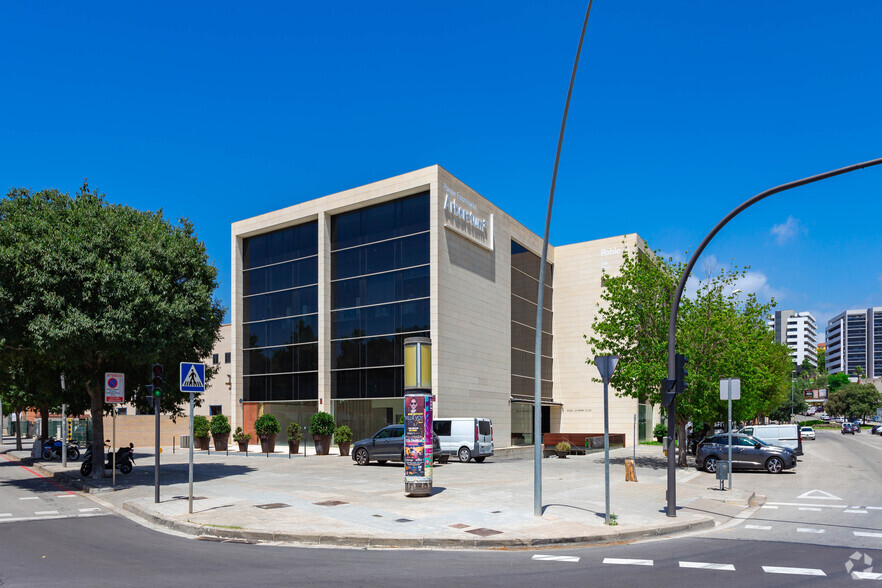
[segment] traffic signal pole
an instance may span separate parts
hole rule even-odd
[[[160,398],[154,398],[155,424],[155,474],[154,478],[155,490],[155,503],[160,503],[160,417]]]

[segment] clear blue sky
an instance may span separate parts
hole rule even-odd
[[[73,193],[85,178],[115,202],[191,219],[221,273],[218,296],[229,308],[230,222],[436,163],[441,165],[541,235],[563,104],[586,2],[386,2],[377,3],[221,2],[5,2],[0,5],[0,183],[3,189],[56,187]],[[654,248],[669,253],[691,252],[719,218],[747,198],[774,185],[882,155],[882,3],[876,0],[747,2],[598,0],[594,5],[572,103],[558,181],[551,241],[558,245],[637,231]],[[879,228],[882,166],[775,196],[749,210],[725,229],[704,255],[752,267],[745,289],[776,298],[781,309],[809,310],[821,321],[844,309],[882,305],[882,248]]]

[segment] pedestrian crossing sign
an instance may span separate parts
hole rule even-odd
[[[180,390],[183,392],[204,392],[205,388],[205,365],[201,363],[191,363],[181,362],[180,367]]]

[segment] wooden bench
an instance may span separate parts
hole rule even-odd
[[[544,433],[543,438],[545,452],[553,452],[556,445],[561,442],[566,442],[571,445],[570,454],[585,454],[590,451],[603,450],[603,433]],[[625,434],[613,433],[609,433],[609,442],[610,448],[625,447]]]

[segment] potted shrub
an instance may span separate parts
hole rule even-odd
[[[658,422],[655,426],[653,430],[653,435],[658,442],[662,442],[663,437],[667,436],[667,426],[662,422]]]
[[[572,446],[566,441],[560,441],[555,447],[556,453],[559,458],[566,458]]]
[[[350,448],[353,435],[349,426],[345,425],[341,425],[335,429],[334,436],[334,441],[338,444],[341,456],[349,456]]]
[[[313,436],[316,448],[317,455],[328,455],[331,443],[336,427],[332,416],[328,413],[319,411],[311,417],[309,431]]]
[[[229,421],[226,416],[220,414],[214,416],[210,422],[210,429],[216,451],[226,451],[228,448],[228,444],[231,428]]]
[[[252,435],[244,433],[242,427],[238,427],[233,434],[233,440],[237,443],[239,447],[239,451],[246,452],[248,447],[248,443]]]
[[[280,426],[276,417],[270,414],[264,414],[256,419],[254,424],[255,430],[261,444],[261,451],[265,453],[272,453],[275,449],[275,441],[280,430]]]
[[[193,427],[195,442],[193,447],[204,450],[209,450],[209,445],[210,423],[208,418],[201,415],[196,415],[193,420]]]
[[[286,432],[288,437],[289,453],[292,454],[297,454],[299,451],[299,444],[303,437],[303,434],[300,425],[294,422],[290,422],[286,428]]]

